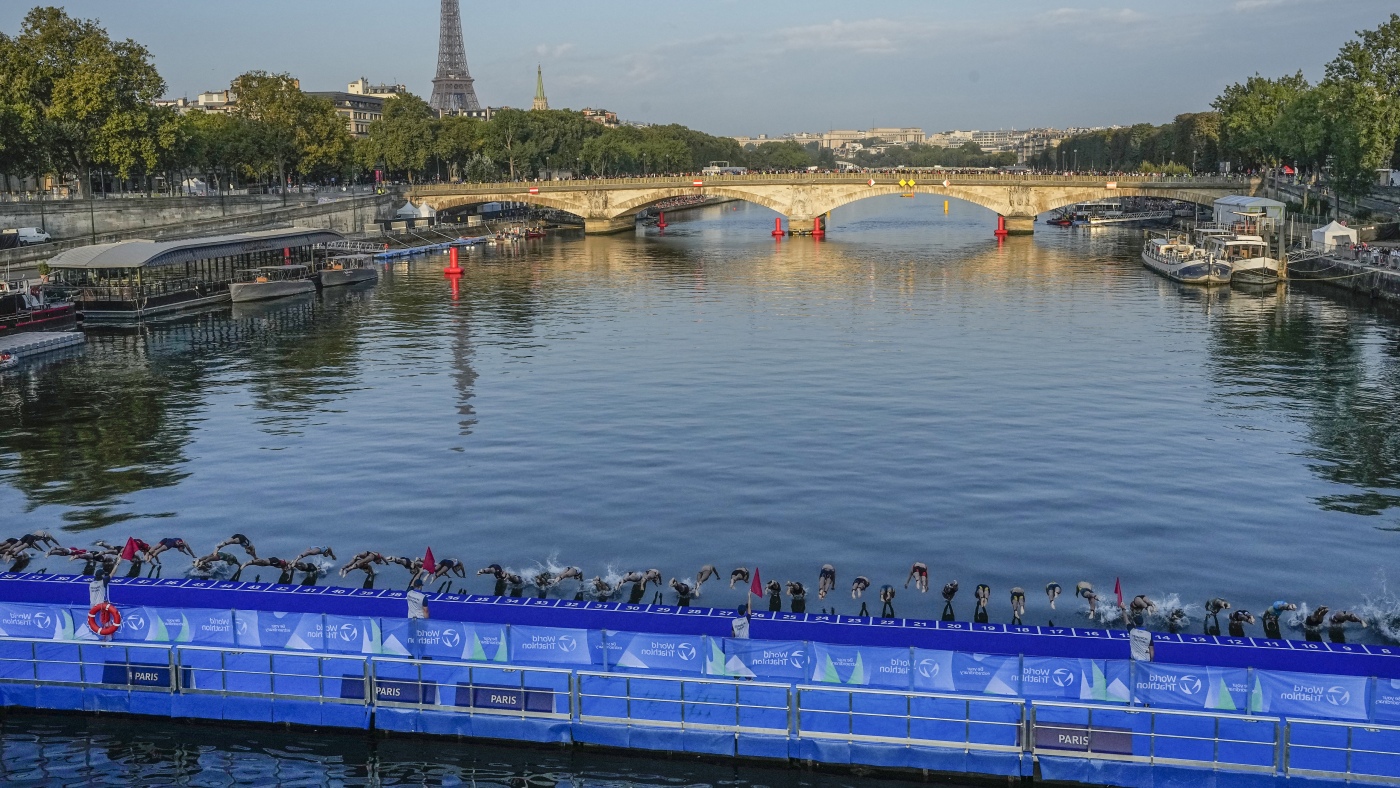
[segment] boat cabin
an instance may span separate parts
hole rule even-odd
[[[339,232],[312,228],[289,228],[174,241],[136,240],[82,247],[61,252],[48,263],[53,273],[46,288],[70,295],[80,315],[86,320],[138,320],[148,316],[230,300],[229,285],[248,271],[266,269],[307,268],[327,254],[316,246],[345,240]]]
[[[308,265],[298,264],[285,264],[277,266],[264,266],[236,271],[234,281],[263,283],[277,281],[293,281],[307,278],[311,270]]]
[[[1269,257],[1269,247],[1262,237],[1246,235],[1213,236],[1204,239],[1207,254],[1217,260],[1231,262]]]

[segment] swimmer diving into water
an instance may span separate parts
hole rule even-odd
[[[791,605],[791,612],[796,613],[805,613],[806,588],[801,582],[795,581],[788,581],[786,584],[786,591],[788,595],[792,600]]]
[[[914,562],[904,585],[907,590],[910,580],[914,581],[918,590],[926,593],[928,590],[928,570],[926,564],[922,562]]]
[[[819,572],[819,599],[825,599],[827,594],[835,590],[836,584],[836,572],[834,566],[828,563],[823,565]]]
[[[976,608],[973,620],[977,623],[988,623],[988,611],[987,606],[990,600],[991,590],[989,586],[985,584],[979,584],[975,590]]]
[[[954,599],[959,589],[959,585],[957,579],[945,584],[941,592],[942,597],[945,602],[942,614],[942,620],[950,622],[955,620],[955,614],[952,605]]]
[[[1013,614],[1012,624],[1021,624],[1025,612],[1026,602],[1025,592],[1023,588],[1019,587],[1013,587],[1010,593],[1010,597]]]
[[[1280,618],[1283,613],[1297,610],[1297,605],[1283,600],[1277,600],[1261,614],[1262,624],[1266,638],[1273,639],[1282,639],[1280,623]]]
[[[1054,610],[1056,606],[1056,600],[1061,595],[1062,591],[1061,585],[1055,582],[1051,582],[1045,586],[1045,590],[1051,609]]]
[[[750,574],[748,568],[740,567],[735,569],[731,572],[729,588],[733,589],[739,583],[747,584],[750,579]]]
[[[216,545],[213,552],[217,552],[226,546],[235,545],[242,547],[249,556],[255,559],[257,558],[256,550],[252,542],[245,536],[241,534],[233,534],[232,536]]]
[[[865,590],[867,590],[871,584],[869,579],[864,576],[857,576],[852,583],[851,592],[851,598],[856,599],[861,598]]]

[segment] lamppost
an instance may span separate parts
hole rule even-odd
[[[1077,175],[1078,171],[1078,149],[1074,149],[1074,171]]]

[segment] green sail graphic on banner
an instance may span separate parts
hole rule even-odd
[[[146,616],[150,623],[148,634],[146,640],[152,642],[169,642],[170,638],[162,617],[153,611],[147,609]]]
[[[181,614],[182,627],[181,631],[176,638],[176,642],[187,643],[193,641],[193,629],[190,624],[187,615]]]
[[[1091,662],[1091,695],[1092,699],[1100,701],[1109,701],[1108,693],[1107,680],[1097,661]]]
[[[710,649],[705,665],[705,675],[722,676],[728,675],[725,669],[725,656],[721,645],[722,639],[718,638],[709,639]]]
[[[814,680],[825,683],[841,683],[837,670],[829,655],[823,654],[822,661],[817,675],[814,675]]]
[[[1210,707],[1219,710],[1237,711],[1238,709],[1229,690],[1227,683],[1223,677],[1218,677],[1217,682],[1215,702]]]
[[[478,634],[473,629],[471,637],[471,645],[468,654],[465,655],[468,660],[475,661],[488,661],[487,657]]]
[[[861,653],[857,652],[854,666],[850,678],[846,683],[850,685],[856,685],[863,686],[868,683],[869,679],[864,666]]]
[[[1251,693],[1249,703],[1249,712],[1254,713],[1258,713],[1264,711],[1264,701],[1262,687],[1256,675],[1252,692]]]

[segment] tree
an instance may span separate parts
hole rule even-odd
[[[1391,14],[1389,20],[1373,30],[1358,32],[1358,39],[1346,43],[1332,62],[1327,65],[1324,84],[1328,86],[1328,114],[1332,122],[1334,158],[1333,177],[1339,192],[1355,197],[1369,192],[1374,178],[1374,170],[1389,165],[1400,139],[1400,15]]]
[[[438,123],[434,154],[449,166],[450,178],[465,178],[465,172],[479,154],[485,144],[482,120],[462,115],[450,115],[442,118]]]
[[[92,164],[111,165],[124,177],[138,169],[151,170],[157,166],[157,148],[153,138],[164,121],[151,105],[164,92],[166,85],[151,62],[148,50],[131,40],[115,42],[94,21],[71,18],[61,8],[39,7],[27,13],[18,36],[0,45],[0,102],[9,105],[12,119],[17,114],[22,131],[19,139],[27,140],[30,150],[23,159],[36,169],[46,165],[78,175],[82,195],[91,193],[87,172]]]
[[[534,152],[530,137],[531,125],[527,112],[513,109],[504,109],[496,112],[489,124],[486,139],[486,146],[488,153],[494,160],[507,162],[510,180],[517,180],[517,168],[529,162]]]
[[[1300,71],[1293,75],[1270,80],[1257,74],[1242,84],[1237,83],[1227,87],[1211,105],[1220,113],[1223,146],[1227,155],[1237,157],[1240,165],[1247,167],[1279,164],[1283,153],[1278,144],[1277,126],[1287,107],[1301,97],[1311,87]]]
[[[412,94],[401,94],[386,100],[382,118],[369,126],[369,145],[365,150],[373,159],[391,170],[404,171],[410,183],[414,182],[414,174],[425,170],[429,159],[435,151],[436,114],[426,102]]]

